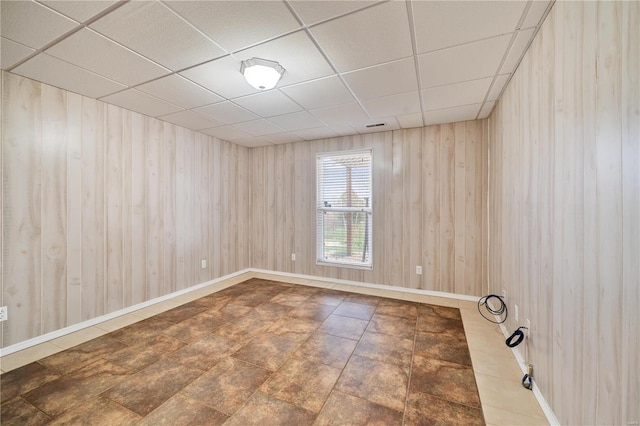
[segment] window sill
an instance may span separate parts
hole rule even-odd
[[[353,269],[363,270],[367,270],[369,271],[373,270],[373,266],[349,264],[347,263],[333,262],[319,261],[320,260],[316,261],[316,265],[321,266],[333,267]]]

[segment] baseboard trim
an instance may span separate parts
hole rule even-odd
[[[94,318],[26,340],[0,349],[0,357],[26,349],[31,347],[98,324],[158,303],[171,299],[175,297],[195,291],[230,279],[251,272],[250,267],[245,269],[184,289],[143,302]]]
[[[308,275],[276,271],[266,270],[254,268],[249,268],[250,272],[261,273],[279,276],[326,282],[353,286],[385,290],[401,293],[408,293],[447,298],[476,302],[480,299],[477,296],[463,295],[451,293],[402,287],[380,284],[376,284],[364,282]]]

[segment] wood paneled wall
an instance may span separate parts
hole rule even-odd
[[[640,2],[556,2],[540,31],[489,120],[490,177],[489,182],[489,287],[494,293],[506,289],[509,306],[520,305],[520,323],[508,321],[510,331],[529,318],[533,322],[529,361],[534,364],[535,380],[562,424],[636,424],[640,419],[640,268]]]
[[[34,81],[3,72],[2,127],[2,204],[3,210],[2,303],[8,306],[10,321],[5,321],[3,347],[249,267],[249,219],[250,151],[246,148]],[[207,259],[207,268],[201,269],[201,259]]]
[[[487,156],[485,122],[471,121],[412,129],[256,148],[252,149],[252,236],[252,266],[257,268],[405,287],[479,296],[486,287],[485,237]],[[373,271],[316,265],[316,184],[315,169],[316,153],[348,150],[362,148],[373,148]],[[417,265],[423,266],[423,276],[415,275]],[[296,262],[291,261],[291,253],[296,253]]]

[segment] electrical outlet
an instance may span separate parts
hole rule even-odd
[[[531,335],[531,323],[530,319],[527,319],[526,321],[526,325],[527,329],[525,331],[525,335],[528,339]]]
[[[202,259],[201,262],[201,268],[204,269],[207,267],[207,261],[206,259]]]
[[[515,321],[517,322],[519,318],[519,309],[517,304],[515,305],[514,306],[514,313]]]
[[[8,310],[7,306],[2,306],[4,307],[0,307],[0,322],[2,321],[6,321],[8,318]]]
[[[296,255],[297,254],[293,253],[291,255],[291,261],[296,261]]]
[[[422,266],[416,266],[416,274],[418,275],[422,275]]]

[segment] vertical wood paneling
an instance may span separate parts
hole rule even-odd
[[[632,424],[638,421],[640,392],[637,331],[640,327],[639,305],[640,223],[640,94],[637,83],[640,75],[640,8],[635,2],[556,2],[553,8],[489,120],[489,261],[490,293],[506,289],[510,305],[519,304],[521,318],[531,318],[533,327],[528,361],[534,364],[537,384],[562,424]],[[509,329],[521,325],[509,320]]]
[[[246,244],[238,245],[238,238],[250,238],[246,228],[249,223],[249,149],[198,134],[198,151],[194,150],[196,133],[188,130],[27,79],[2,72],[2,303],[9,307],[9,320],[3,323],[3,346],[11,345],[56,329],[71,325],[249,266]],[[200,277],[200,259],[203,252],[211,264],[218,265],[214,275],[208,267]],[[234,251],[225,264],[220,251],[211,253],[208,248],[224,246]],[[230,222],[230,230],[223,237],[222,205]],[[194,232],[195,210],[200,218],[200,232]],[[211,219],[214,202],[218,205],[217,217]],[[217,189],[215,193],[209,189],[212,183]],[[225,183],[221,164],[225,164]]]
[[[482,235],[482,199],[487,196],[482,177],[484,152],[482,146],[485,133],[481,122],[467,122],[423,128],[395,131],[257,148],[251,149],[252,175],[252,254],[251,265],[257,268],[423,289],[478,295],[482,293],[482,268],[485,257]],[[315,162],[317,153],[366,148],[373,148],[373,271],[316,265],[316,214],[315,199],[316,189]],[[456,284],[453,255],[459,251],[462,258]],[[474,162],[471,169],[464,168],[465,157]],[[423,266],[423,276],[415,275],[416,266]],[[296,262],[289,261],[291,252],[296,252]],[[465,267],[464,256],[468,256],[473,260]],[[466,238],[467,228],[471,234],[471,238]],[[443,225],[441,215],[447,216]],[[460,169],[455,181],[456,168]],[[446,241],[441,249],[441,241]]]

